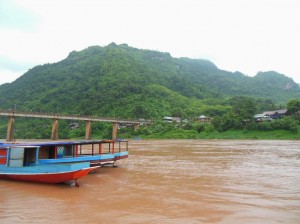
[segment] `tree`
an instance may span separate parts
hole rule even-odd
[[[288,114],[290,114],[291,115],[296,113],[300,111],[300,100],[298,99],[292,99],[294,100],[290,100],[287,104],[287,106]]]
[[[255,101],[253,98],[242,96],[236,96],[238,97],[233,97],[230,101],[233,108],[233,112],[235,116],[240,117],[244,119],[247,119],[252,118],[256,111],[257,110]]]

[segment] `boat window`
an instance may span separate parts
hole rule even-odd
[[[50,159],[50,155],[49,148],[42,146],[44,147],[40,147],[39,152],[39,159]],[[55,155],[52,155],[52,159],[54,156]]]
[[[62,158],[64,154],[64,146],[61,146],[57,147],[57,158]]]
[[[24,166],[28,166],[32,165],[36,163],[36,148],[25,148],[24,155],[24,160],[23,164]]]
[[[73,156],[73,152],[71,144],[70,146],[65,146],[64,151],[64,156]]]
[[[67,156],[73,156],[73,153],[72,146],[59,146],[57,149],[57,157],[60,158]]]

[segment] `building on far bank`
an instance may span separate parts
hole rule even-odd
[[[200,115],[197,119],[197,121],[199,121],[201,123],[209,123],[207,124],[211,123],[211,117],[208,117],[204,115]]]
[[[168,117],[166,116],[162,119],[166,122],[170,122],[169,123],[173,122],[180,123],[181,122],[181,118],[177,117]]]
[[[280,118],[285,115],[286,115],[287,111],[287,109],[280,109],[282,110],[268,111],[263,112],[264,115],[272,119],[276,119]]]

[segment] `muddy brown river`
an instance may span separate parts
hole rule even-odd
[[[106,167],[100,168],[93,174],[79,180],[80,187],[72,187],[65,185],[47,185],[0,180],[0,223],[105,223],[179,223],[228,223],[232,224],[275,223],[300,224],[300,141],[266,141],[198,140],[133,140],[129,142],[130,154],[129,158],[118,162],[118,168]]]

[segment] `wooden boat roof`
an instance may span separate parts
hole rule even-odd
[[[44,141],[39,142],[37,141],[28,141],[11,143],[7,142],[8,143],[0,143],[0,147],[15,147],[19,146],[20,147],[22,146],[27,147],[31,146],[32,147],[51,146],[71,145],[78,145],[97,144],[104,143],[115,142],[112,140],[76,140],[72,141]]]

